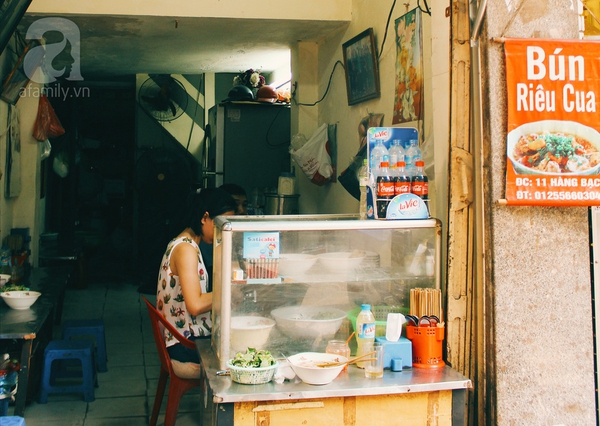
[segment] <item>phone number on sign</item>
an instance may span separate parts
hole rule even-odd
[[[600,200],[600,193],[595,192],[559,191],[539,191],[517,190],[516,193],[516,198],[519,200]]]

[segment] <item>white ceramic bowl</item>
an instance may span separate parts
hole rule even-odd
[[[313,385],[323,385],[331,383],[339,374],[343,370],[344,365],[333,367],[318,367],[314,364],[324,362],[342,362],[347,361],[346,357],[340,355],[323,353],[309,352],[305,352],[294,355],[288,358],[292,368],[298,377],[305,383]]]
[[[11,291],[0,293],[0,295],[9,307],[18,310],[22,310],[30,308],[35,302],[41,294],[41,293],[34,291]]]
[[[12,275],[6,274],[0,274],[0,288],[4,286],[10,280],[11,276]]]
[[[361,251],[354,251],[352,252],[336,252],[326,253],[319,255],[319,262],[328,272],[341,273],[354,270],[360,267],[365,257],[365,252]]]
[[[272,329],[275,325],[275,321],[269,318],[257,316],[235,316],[231,318],[231,332],[230,339],[231,347],[234,351],[239,352],[245,351],[250,347],[258,350],[262,349],[267,342]]]
[[[316,256],[307,254],[280,254],[279,263],[279,275],[288,276],[301,275],[305,273],[314,265],[318,258]]]
[[[600,173],[600,164],[584,170],[572,173],[568,172],[548,172],[527,167],[514,158],[514,150],[521,136],[528,135],[533,133],[552,132],[559,132],[564,134],[577,136],[587,140],[600,151],[600,133],[594,129],[576,122],[555,120],[544,120],[542,121],[532,122],[521,125],[510,132],[507,137],[507,154],[517,174],[542,175],[550,175],[567,177],[571,175],[591,175]]]
[[[332,337],[339,329],[343,321],[346,317],[346,312],[336,308],[321,306],[288,306],[272,310],[271,314],[276,320],[278,329],[287,336],[297,338],[308,338],[315,339],[321,337]]]

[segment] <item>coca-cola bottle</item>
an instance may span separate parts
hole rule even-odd
[[[398,161],[396,169],[396,174],[394,177],[394,194],[398,195],[411,192],[411,179],[406,172],[406,163],[403,161]]]
[[[377,206],[378,218],[385,218],[387,213],[387,207],[393,197],[394,197],[395,185],[394,181],[389,171],[389,161],[384,161],[380,163],[380,174],[377,178]]]
[[[416,171],[415,174],[412,178],[411,183],[411,193],[412,193],[420,197],[421,199],[426,200],[428,199],[428,178],[424,170],[424,163],[421,159],[415,162]]]

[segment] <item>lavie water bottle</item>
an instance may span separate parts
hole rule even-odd
[[[366,343],[373,343],[375,339],[375,331],[376,325],[375,318],[371,310],[371,306],[368,304],[362,304],[360,313],[358,314],[356,322],[356,331],[357,351],[356,356],[360,356],[364,354]],[[360,368],[365,368],[365,362],[358,361],[356,365]]]

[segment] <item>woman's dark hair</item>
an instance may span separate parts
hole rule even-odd
[[[248,195],[247,194],[244,188],[239,185],[232,183],[227,183],[222,185],[218,188],[220,188],[224,190],[230,194],[234,196],[242,196],[246,197]]]
[[[237,202],[231,195],[222,189],[214,188],[203,189],[199,192],[193,191],[189,197],[186,219],[181,230],[190,227],[196,235],[202,235],[202,225],[201,220],[206,212],[211,219],[226,212],[235,212],[237,209]]]

